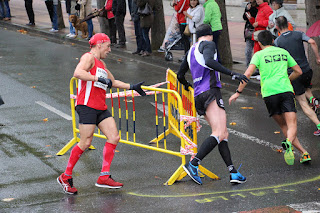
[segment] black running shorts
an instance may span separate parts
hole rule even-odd
[[[76,110],[79,116],[79,124],[93,124],[97,125],[102,121],[107,118],[112,117],[111,113],[107,110],[97,110],[84,105],[78,105],[77,107],[76,105]]]
[[[310,69],[308,72],[304,73],[296,79],[297,80],[292,81],[292,85],[294,89],[295,95],[301,95],[305,93],[306,88],[312,88],[311,79],[312,81],[313,71]]]
[[[206,110],[209,105],[212,101],[217,100],[217,103],[220,108],[224,109],[224,104],[223,102],[221,93],[219,88],[214,88],[202,93],[195,97],[195,107],[199,115],[204,115],[206,114]]]
[[[265,103],[268,110],[269,114],[270,117],[276,114],[278,115],[282,114],[286,112],[297,112],[296,109],[296,104],[294,96],[295,95],[291,92],[284,92],[286,93],[282,93],[270,96],[264,98]]]

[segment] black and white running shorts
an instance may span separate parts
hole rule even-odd
[[[78,105],[77,107],[76,105],[76,110],[79,116],[79,124],[93,124],[97,125],[102,121],[107,118],[112,117],[111,113],[107,110],[97,110],[84,105]]]

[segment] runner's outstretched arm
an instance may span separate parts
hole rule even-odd
[[[313,39],[309,39],[308,42],[310,44],[313,51],[316,57],[316,63],[319,64],[320,64],[320,58],[318,50],[318,47],[316,43]]]
[[[237,101],[236,100],[240,95],[244,89],[246,87],[247,83],[240,83],[237,90],[236,89],[236,93],[233,94],[229,99],[229,105],[233,102]],[[248,78],[250,78],[250,77],[255,71],[256,70],[256,66],[254,64],[250,64],[246,71],[245,71],[244,75]]]
[[[203,44],[203,48],[199,48],[201,49],[199,50],[203,49],[203,56],[205,61],[205,65],[212,69],[216,70],[217,71],[233,77],[234,78],[238,80],[242,83],[246,83],[250,80],[247,77],[242,74],[237,73],[230,70],[225,67],[218,62],[219,61],[214,60],[215,50],[216,49],[215,46],[214,42],[205,42],[207,41],[200,43]]]

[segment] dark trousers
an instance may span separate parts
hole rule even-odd
[[[149,32],[151,28],[149,27],[145,27],[141,28],[142,30],[142,34],[145,46],[145,51],[146,51],[150,53],[152,53],[150,40],[149,36]]]
[[[110,39],[112,44],[116,44],[117,43],[116,38],[116,31],[115,18],[110,18],[112,19],[106,19],[108,20],[109,28],[109,33]]]
[[[116,27],[118,32],[119,40],[119,44],[125,44],[126,40],[125,34],[124,23],[124,16],[123,14],[121,15],[116,15],[115,18]]]
[[[219,63],[221,63],[220,59],[220,55],[218,49],[218,43],[221,32],[221,30],[217,30],[219,31],[214,31],[213,34],[213,42],[215,43],[217,51],[217,58]]]
[[[132,12],[132,1],[134,0],[128,0],[128,4],[130,15]]]
[[[45,1],[46,6],[50,17],[51,22],[53,23],[54,19],[53,17],[54,15],[53,1]]]
[[[136,40],[137,48],[137,52],[145,51],[146,47],[145,48],[145,44],[142,34],[142,30],[140,26],[140,20],[136,20],[138,21],[134,21],[134,25]]]
[[[181,41],[184,46],[184,52],[186,53],[188,52],[190,48],[190,44],[189,37],[185,35],[184,36],[184,32],[186,25],[187,24],[179,24],[179,27],[181,35],[182,36]]]
[[[29,20],[30,23],[35,23],[34,16],[33,5],[32,7],[33,0],[25,0],[25,6],[26,10]]]

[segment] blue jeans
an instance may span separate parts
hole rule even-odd
[[[53,5],[53,12],[52,23],[53,29],[58,30],[58,20],[57,9],[57,5]]]
[[[88,36],[90,39],[93,35],[93,26],[92,19],[87,20],[86,22],[88,25]]]
[[[75,30],[71,22],[70,23],[70,19],[68,20],[69,22],[69,32],[74,35],[75,35]],[[68,14],[70,18],[70,16],[72,14]]]
[[[11,14],[8,0],[4,0],[3,2],[0,2],[0,16],[4,18],[10,18],[11,16]]]
[[[145,49],[145,42],[142,35],[142,29],[140,27],[140,20],[136,20],[138,21],[134,21],[134,28],[136,37],[137,51],[138,52],[144,51]]]
[[[145,51],[150,52],[148,53],[152,53],[150,41],[149,36],[150,27],[143,27],[142,30],[142,36],[145,43]]]

